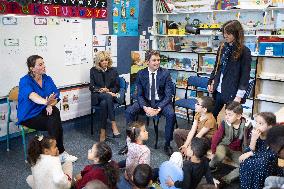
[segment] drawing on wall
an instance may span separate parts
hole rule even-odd
[[[117,65],[117,36],[115,35],[93,35],[93,48],[94,56],[99,51],[109,51],[112,59],[113,61],[113,67],[116,67]]]
[[[49,18],[47,19],[48,25],[60,25],[60,19],[55,17],[51,18]]]
[[[35,17],[34,20],[34,24],[37,25],[47,25],[47,18],[39,17]]]
[[[149,50],[149,39],[140,39],[139,42],[139,51],[144,51]]]
[[[137,36],[138,34],[138,27],[139,5],[139,1],[137,0],[131,0],[133,1],[127,0],[114,0],[113,7],[113,32],[115,35],[122,36]]]
[[[81,64],[88,63],[86,56],[87,52],[85,51],[88,50],[84,48],[85,46],[85,44],[81,44],[84,46],[82,47],[81,45],[75,44],[69,43],[71,44],[66,44],[64,45],[65,51],[65,65],[67,66]],[[78,49],[81,49],[79,52]]]
[[[18,24],[17,19],[16,17],[3,17],[2,20],[2,24],[5,25],[17,25]]]
[[[45,36],[35,36],[35,46],[38,47],[46,47],[47,45],[47,37]]]
[[[4,45],[7,46],[19,46],[20,44],[19,43],[19,39],[16,39],[10,38],[8,39],[4,39]]]
[[[145,51],[131,51],[131,59],[132,59],[130,75],[130,92],[131,96],[135,94],[136,94],[136,76],[138,71],[147,67],[147,65],[145,61]]]
[[[69,111],[69,106],[68,95],[67,93],[64,97],[63,95],[62,106],[63,111]]]
[[[93,51],[95,55],[98,51],[105,51],[107,49],[104,47],[93,47]]]
[[[93,38],[93,46],[107,46],[105,45],[106,43],[106,36],[104,35],[94,35]]]

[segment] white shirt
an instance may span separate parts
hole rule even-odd
[[[66,189],[71,187],[71,183],[68,179],[68,177],[64,174],[59,157],[60,156],[54,156],[41,154],[39,159],[37,161],[36,165],[35,165],[31,168],[33,177],[33,189],[43,189],[41,188],[50,189]]]
[[[156,86],[157,82],[156,79],[157,73],[157,69],[155,72],[151,72],[148,67],[149,77],[149,98],[151,101],[151,93],[152,79],[152,73],[154,73],[154,78],[156,83],[155,84],[155,100],[159,100],[159,97],[157,91],[157,84]]]

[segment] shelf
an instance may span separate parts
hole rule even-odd
[[[163,50],[157,50],[161,52],[176,53],[186,53],[201,54],[215,54],[218,52],[202,52],[188,51],[177,51]]]
[[[269,8],[261,9],[237,9],[221,10],[212,10],[196,11],[187,11],[181,12],[165,13],[154,13],[154,15],[171,15],[188,14],[194,14],[211,13],[222,13],[239,12],[253,12],[264,11],[269,10],[267,11],[278,10],[284,10],[284,7],[267,7]]]
[[[211,75],[212,72],[208,73],[210,72],[197,72],[197,74],[202,75]]]
[[[272,81],[275,82],[273,81],[280,82],[284,82],[284,78],[283,80],[279,79],[271,79],[265,78],[257,77],[257,79],[262,80],[268,81]]]
[[[207,89],[201,88],[193,89],[189,88],[188,90],[199,92],[204,92],[208,93]],[[176,85],[176,88],[179,89],[184,89],[185,91],[186,87],[180,86],[178,86]]]
[[[193,36],[197,37],[195,36],[200,37],[207,37],[216,36],[220,36],[223,34],[191,34],[179,35],[175,35],[159,34],[152,34],[152,36],[157,37],[193,37]],[[248,37],[277,37],[284,38],[284,35],[248,35],[246,34],[243,36]],[[208,29],[210,29],[209,27]]]
[[[184,53],[188,53],[203,54],[217,54],[217,52],[203,52],[187,51],[171,51],[163,50],[159,50],[157,51],[164,52],[169,52]],[[257,57],[270,58],[284,58],[284,56],[274,56],[258,55],[253,53],[251,56],[253,57]]]
[[[268,100],[263,99],[255,98],[255,100],[260,101],[267,102],[280,104],[284,104],[284,102],[280,102],[276,101]]]
[[[189,70],[177,69],[171,68],[167,68],[160,66],[163,68],[164,68],[168,70],[181,71],[193,73],[197,73],[197,72],[193,70]]]

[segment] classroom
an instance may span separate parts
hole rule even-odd
[[[284,51],[284,0],[57,0],[0,0],[0,169],[0,188],[7,189],[74,189],[172,189],[176,188],[189,189],[215,188],[220,189],[255,189],[284,188]]]

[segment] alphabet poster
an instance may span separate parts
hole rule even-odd
[[[113,34],[120,36],[138,36],[138,26],[139,6],[139,1],[137,0],[113,0]]]

